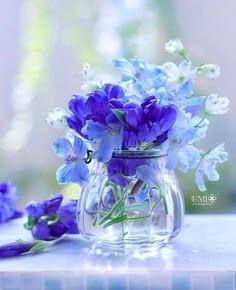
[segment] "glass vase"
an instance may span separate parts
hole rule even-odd
[[[182,226],[184,213],[184,204],[181,190],[177,179],[173,172],[169,172],[165,167],[165,156],[161,156],[158,150],[145,151],[124,151],[113,153],[112,159],[107,163],[100,163],[94,160],[92,166],[88,184],[82,190],[79,203],[78,214],[78,224],[81,234],[88,239],[104,245],[116,248],[145,248],[162,245],[167,242],[178,234]]]

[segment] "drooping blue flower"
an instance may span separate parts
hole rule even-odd
[[[72,182],[78,183],[81,185],[85,185],[88,179],[89,171],[87,166],[83,159],[87,151],[87,147],[85,143],[81,139],[74,135],[74,140],[73,145],[68,139],[62,138],[56,139],[53,144],[53,149],[56,155],[64,158],[65,164],[58,169],[56,174],[58,183],[61,184],[66,184]]]
[[[14,208],[13,206],[16,201],[18,197],[18,192],[17,187],[12,183],[13,182],[9,180],[4,182],[0,183],[0,223],[8,221],[8,220],[18,218],[23,216],[23,212],[19,210]]]
[[[217,171],[216,170],[216,166],[218,163],[222,163],[228,159],[228,154],[225,150],[224,148],[224,144],[221,144],[214,149],[212,150],[204,156],[203,157],[196,172],[195,177],[195,181],[200,191],[205,191],[206,189],[204,182],[203,175],[205,174],[210,181],[215,181],[219,180],[219,175]]]

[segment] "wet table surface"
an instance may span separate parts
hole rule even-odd
[[[187,215],[181,233],[170,243],[156,251],[152,251],[147,254],[133,253],[129,254],[119,253],[94,247],[92,243],[87,241],[80,236],[69,235],[59,243],[51,247],[46,251],[37,255],[30,255],[0,260],[0,289],[36,289],[64,289],[68,290],[81,289],[137,289],[167,289],[185,290],[194,289],[209,290],[214,289],[230,290],[235,289],[236,255],[236,215]],[[32,239],[30,233],[23,228],[23,220],[16,220],[9,223],[0,225],[0,245],[11,242],[20,238],[26,240]]]

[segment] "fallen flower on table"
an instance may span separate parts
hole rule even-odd
[[[17,200],[18,198],[18,190],[16,186],[9,180],[8,180],[1,183],[0,184],[0,223],[6,222],[12,219],[14,219],[19,218],[23,216],[23,212],[19,210],[14,208],[13,205]]]
[[[42,202],[33,201],[29,202],[26,206],[26,212],[28,215],[28,219],[25,224],[25,228],[31,231],[33,238],[39,240],[47,240],[45,241],[53,240],[65,234],[78,234],[79,232],[76,221],[77,200],[73,199],[63,201],[63,197],[61,193],[55,193]]]
[[[59,238],[52,241],[36,240],[29,242],[21,240],[17,240],[16,242],[11,243],[0,246],[0,258],[4,258],[8,257],[19,256],[25,254],[34,254],[39,253],[43,251],[50,246],[60,241],[65,237],[63,236]]]

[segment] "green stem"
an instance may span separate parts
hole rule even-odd
[[[112,215],[116,209],[120,208],[120,204],[122,203],[123,199],[124,198],[122,198],[118,200],[112,208],[107,214],[108,215],[106,215],[97,223],[100,225],[101,225],[105,222],[110,218],[111,218]]]
[[[195,125],[194,124],[194,128],[196,128],[200,127],[200,126],[207,117],[208,115],[205,111],[205,113],[202,119]]]
[[[127,220],[127,215],[122,215],[120,216],[119,216],[115,218],[103,225],[104,229],[105,228],[112,225],[116,223],[118,223],[122,222],[122,226],[123,225],[123,221]],[[124,228],[123,230],[123,236],[124,234]]]
[[[167,216],[168,214],[168,208],[165,196],[162,190],[160,188],[160,192],[161,198],[163,201],[165,212]]]

